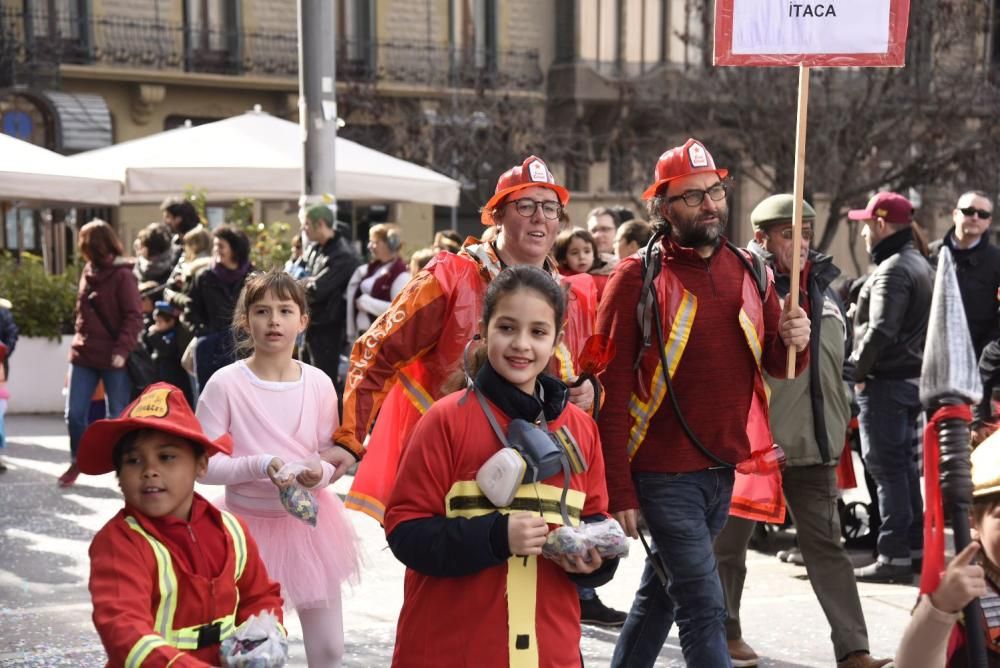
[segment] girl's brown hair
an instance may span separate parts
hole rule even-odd
[[[308,313],[305,291],[299,283],[288,274],[280,270],[274,269],[266,272],[258,272],[248,277],[241,291],[234,309],[232,325],[235,351],[240,359],[253,353],[254,345],[250,333],[249,316],[251,307],[271,293],[280,301],[293,301],[303,315]]]
[[[593,253],[593,263],[589,269],[600,268],[603,264],[599,254],[596,242],[593,237],[588,231],[577,228],[573,228],[560,233],[557,237],[554,247],[554,256],[556,261],[560,267],[566,268],[566,263],[569,247],[574,239],[579,239],[591,245]]]
[[[107,266],[113,263],[114,259],[124,254],[124,250],[121,242],[110,225],[101,219],[94,219],[82,227],[79,234],[78,247],[83,258],[97,266]]]

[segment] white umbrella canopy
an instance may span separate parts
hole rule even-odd
[[[298,124],[255,110],[231,118],[195,127],[184,127],[76,155],[69,159],[88,172],[124,181],[123,202],[156,202],[189,189],[204,190],[209,200],[223,200],[251,197],[262,200],[297,199],[301,191],[303,155],[303,131]],[[460,183],[434,171],[390,156],[345,139],[336,139],[336,197],[343,200],[412,202],[450,206],[457,205]]]
[[[39,203],[97,205],[105,206],[120,204],[121,181],[86,176],[90,172],[71,162],[69,158],[30,143],[0,133],[0,200],[30,201]]]

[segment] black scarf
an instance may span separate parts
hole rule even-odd
[[[536,381],[535,394],[528,394],[513,385],[493,369],[487,359],[475,376],[475,387],[507,416],[512,419],[519,418],[536,423],[542,413],[548,422],[557,419],[565,409],[569,394],[568,387],[558,379],[546,373],[540,374]]]
[[[880,241],[871,249],[871,256],[875,264],[879,264],[902,250],[906,244],[913,241],[913,233],[911,227],[906,227]]]

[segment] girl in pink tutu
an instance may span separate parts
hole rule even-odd
[[[232,457],[213,457],[202,483],[227,485],[223,506],[244,520],[257,542],[271,578],[280,582],[285,605],[297,611],[302,627],[307,661],[310,666],[340,666],[344,649],[341,598],[341,583],[355,578],[358,571],[357,539],[338,496],[326,487],[343,474],[352,459],[348,452],[334,465],[320,461],[318,454],[333,447],[331,436],[339,422],[335,390],[326,373],[292,358],[294,342],[307,325],[305,294],[299,284],[286,273],[273,271],[248,278],[234,312],[234,332],[239,346],[253,351],[249,357],[218,370],[202,390],[196,413],[209,439],[230,432],[234,442]],[[283,465],[304,462],[311,469],[298,474],[295,482],[313,492],[319,505],[315,527],[287,513],[279,498],[280,489],[291,483],[275,477]]]

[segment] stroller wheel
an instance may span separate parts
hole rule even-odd
[[[855,501],[843,507],[841,519],[842,534],[848,547],[867,547],[874,537],[871,530],[872,509],[870,505],[859,501]]]

